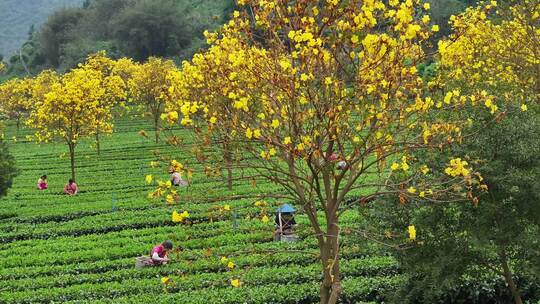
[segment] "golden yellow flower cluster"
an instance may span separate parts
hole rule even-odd
[[[337,153],[344,162],[355,164],[348,168],[354,174],[384,170],[387,161],[401,157],[404,161],[391,165],[392,170],[420,172],[427,177],[428,167],[407,157],[409,151],[461,142],[463,129],[468,121],[461,116],[447,115],[471,106],[485,106],[494,114],[498,109],[494,92],[480,86],[472,90],[465,89],[435,90],[437,86],[444,87],[444,83],[427,83],[420,77],[417,66],[426,59],[424,44],[439,28],[431,24],[429,16],[430,5],[417,0],[393,1],[327,1],[323,4],[306,1],[290,2],[245,0],[240,2],[251,9],[234,12],[232,20],[215,33],[204,32],[210,48],[183,62],[181,69],[168,72],[164,119],[171,123],[177,122],[198,132],[201,145],[216,142],[225,150],[237,147],[252,154],[259,165],[274,170],[280,161],[297,166],[307,163],[314,171],[323,170],[326,154]],[[445,68],[457,68],[457,63],[450,60],[452,45],[442,42],[440,48]],[[480,20],[469,10],[467,15],[452,20],[464,19]],[[420,192],[424,196],[435,193],[426,184]]]
[[[52,72],[45,72],[38,76],[35,85],[37,93],[32,96],[33,104],[27,124],[37,129],[36,138],[40,141],[47,141],[54,137],[62,138],[70,145],[75,146],[79,139],[97,133],[112,133],[112,108],[119,101],[125,99],[126,93],[124,81],[118,76],[112,73],[113,61],[107,58],[102,53],[89,57],[87,62],[61,76],[56,75]]]
[[[99,153],[99,135],[113,132],[113,109],[118,105],[123,106],[127,100],[127,81],[136,65],[129,59],[112,60],[106,56],[104,51],[89,56],[85,61],[63,75],[49,70],[44,71],[35,77],[18,80],[12,80],[0,85],[0,113],[18,121],[22,118],[26,118],[25,124],[35,129],[35,135],[28,138],[41,142],[46,142],[55,138],[65,142],[69,148],[73,179],[75,176],[75,149],[80,139],[90,136],[95,136],[97,147]]]
[[[450,21],[455,33],[447,40],[439,41],[439,48],[442,68],[449,71],[447,77],[460,81],[462,86],[473,93],[479,90],[487,90],[500,98],[485,100],[485,106],[492,112],[496,112],[502,104],[496,105],[507,100],[515,100],[522,103],[521,111],[527,111],[526,103],[538,102],[540,95],[540,78],[538,74],[540,63],[540,18],[540,2],[536,0],[523,0],[510,7],[505,4],[499,4],[495,1],[491,1],[474,8],[470,8],[462,15],[452,17]]]

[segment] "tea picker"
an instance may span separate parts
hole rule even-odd
[[[298,236],[294,232],[294,227],[296,226],[296,222],[294,218],[294,214],[296,210],[288,204],[285,204],[278,208],[276,215],[275,222],[276,226],[276,230],[274,233],[274,241],[280,241],[293,242],[298,240]]]
[[[157,245],[151,250],[149,255],[137,257],[135,260],[135,268],[141,268],[151,266],[156,266],[168,264],[169,260],[168,256],[167,258],[168,252],[173,250],[173,244],[170,240],[166,240],[162,243]]]

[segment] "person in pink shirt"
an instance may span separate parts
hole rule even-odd
[[[162,243],[162,244],[155,246],[152,250],[150,254],[150,256],[154,265],[161,265],[166,264],[169,260],[167,256],[167,252],[171,250],[172,250],[173,246],[172,242],[168,240],[167,240]]]
[[[151,250],[150,255],[146,255],[135,258],[135,267],[137,268],[150,267],[162,265],[166,264],[170,261],[167,256],[168,251],[172,250],[173,246],[172,241],[167,240],[162,243],[156,246]]]
[[[44,175],[42,176],[41,176],[37,183],[37,189],[39,190],[43,190],[48,189],[47,176],[48,175]]]
[[[74,179],[69,179],[68,183],[65,185],[64,189],[64,193],[70,195],[70,196],[75,195],[77,194],[78,190],[77,184],[75,183]]]

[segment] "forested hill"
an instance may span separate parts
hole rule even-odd
[[[33,25],[37,28],[47,20],[48,16],[60,8],[65,7],[81,6],[84,0],[0,0],[0,52],[4,57],[8,57],[18,50],[23,43],[27,40],[30,27]]]
[[[86,58],[88,54],[103,50],[112,58],[129,57],[139,61],[145,61],[149,56],[171,58],[177,61],[191,57],[192,54],[205,45],[204,30],[212,30],[218,27],[228,19],[235,7],[233,0],[76,0],[83,2],[76,6],[68,8],[62,7],[50,12],[45,21],[29,36],[27,29],[20,34],[24,45],[21,52],[4,58],[7,68],[4,78],[17,77],[29,74],[34,75],[45,69],[54,69],[61,72],[71,69]],[[38,2],[47,0],[9,0],[10,4],[16,1],[33,1]]]

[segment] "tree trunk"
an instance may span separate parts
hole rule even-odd
[[[20,130],[20,117],[17,117],[16,127],[17,129],[17,136]]]
[[[508,265],[508,259],[505,250],[503,250],[499,255],[501,259],[501,263],[503,268],[503,272],[506,283],[507,283],[510,290],[514,299],[515,304],[523,304],[519,291],[513,279],[513,275]]]
[[[156,114],[154,118],[155,135],[155,143],[157,144],[159,141],[159,119],[160,119],[159,115]]]
[[[232,158],[227,150],[225,153],[225,159],[227,170],[227,186],[228,190],[232,190],[233,186],[233,177]]]
[[[97,155],[100,156],[100,142],[99,131],[97,131],[95,135],[96,143]]]
[[[224,159],[227,171],[227,186],[228,190],[232,190],[233,186],[233,161],[232,154],[230,150],[228,143],[224,143],[222,148],[223,150],[223,159]]]
[[[342,292],[341,281],[339,249],[339,227],[337,224],[337,217],[333,216],[327,218],[328,222],[327,235],[324,244],[320,249],[321,255],[321,261],[323,268],[323,281],[320,287],[320,304],[336,304]]]
[[[75,179],[75,145],[73,144],[69,144],[70,161],[71,165],[71,177],[74,181]]]
[[[230,161],[227,165],[227,186],[228,190],[232,190],[233,186],[232,179],[233,178],[232,173],[233,175],[232,169],[232,165]]]

